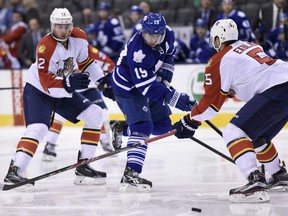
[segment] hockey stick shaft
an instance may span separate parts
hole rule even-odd
[[[204,121],[215,131],[221,136],[222,136],[222,133],[220,129],[214,125],[211,121],[207,120]],[[172,86],[170,84],[167,80],[162,80],[162,81],[166,86],[172,90],[176,89]]]
[[[20,89],[19,87],[1,87],[0,90],[7,90]]]
[[[230,161],[230,162],[235,164],[235,163],[231,158],[224,154],[211,147],[205,143],[194,137],[191,137],[191,139],[204,147],[215,153],[225,159],[229,161]]]
[[[100,155],[90,159],[85,160],[81,162],[76,163],[50,172],[44,174],[27,180],[19,183],[10,185],[4,184],[0,184],[0,188],[4,191],[13,189],[27,184],[31,184],[35,182],[36,181],[61,173],[75,168],[92,162],[103,159],[116,154],[135,148],[141,146],[141,145],[150,143],[167,137],[175,134],[177,130],[173,130],[169,132],[155,137],[150,138],[142,142],[139,142],[134,145],[130,146],[127,146],[115,151]]]

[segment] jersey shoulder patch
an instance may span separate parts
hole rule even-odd
[[[45,55],[45,56],[52,55],[52,54],[54,51],[56,47],[57,43],[57,41],[49,34],[40,39],[37,49],[38,54]]]

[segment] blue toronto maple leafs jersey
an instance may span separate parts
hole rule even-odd
[[[96,35],[97,45],[98,48],[105,53],[110,57],[113,58],[116,56],[118,57],[119,54],[124,45],[125,41],[125,38],[123,30],[119,23],[118,19],[111,17],[105,22],[104,22],[100,20],[96,23],[94,27],[94,31]]]
[[[174,65],[173,55],[174,49],[174,34],[172,30],[167,25],[166,30],[166,36],[161,44],[154,48],[149,47],[143,39],[141,31],[137,32],[128,42],[123,49],[117,62],[116,66],[112,75],[111,84],[112,88],[118,92],[122,94],[133,94],[141,92],[145,96],[153,100],[158,101],[163,101],[170,90],[162,83],[156,81],[157,72],[165,62],[169,65]]]

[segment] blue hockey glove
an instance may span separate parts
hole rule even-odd
[[[165,101],[167,104],[173,107],[175,107],[183,111],[191,111],[192,108],[197,104],[195,99],[191,99],[186,93],[181,93],[177,92],[175,89],[173,90],[167,94]]]
[[[194,134],[196,129],[201,125],[201,122],[196,121],[192,120],[190,120],[190,116],[188,113],[187,115],[183,117],[171,127],[174,129],[176,129],[176,133],[175,136],[180,139],[186,138],[190,138],[193,137]]]
[[[110,79],[111,73],[108,73],[107,75],[98,80],[96,84],[97,84],[97,88],[101,91],[103,91],[103,95],[108,98],[114,101],[115,101],[115,98],[113,90],[111,87],[111,84]]]
[[[76,90],[84,89],[88,88],[89,82],[90,84],[89,75],[86,73],[78,73],[74,74],[70,74],[66,76],[63,77],[63,85],[65,90],[69,93],[71,93],[75,91]]]
[[[96,84],[98,89],[101,91],[105,90],[103,89],[111,86],[110,78],[111,74],[112,73],[108,73],[107,75],[103,77],[98,80],[97,80]]]
[[[157,77],[161,77],[162,80],[165,80],[169,82],[169,84],[172,80],[174,70],[174,66],[172,64],[164,63],[163,64],[159,70],[157,72]]]

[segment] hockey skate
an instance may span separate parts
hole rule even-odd
[[[29,180],[28,179],[23,177],[23,176],[20,175],[18,169],[20,169],[16,166],[14,166],[14,162],[12,159],[9,166],[9,169],[7,174],[5,178],[4,179],[4,183],[7,184],[15,184],[25,181]],[[34,183],[27,184],[26,187],[31,188],[29,187],[34,186],[35,183],[33,182]]]
[[[229,200],[232,202],[266,202],[270,200],[270,198],[266,190],[266,182],[265,175],[258,170],[253,171],[248,177],[248,181],[249,181],[245,186],[233,189],[230,190],[229,196]]]
[[[288,189],[288,175],[287,171],[285,167],[285,165],[283,165],[279,171],[272,175],[270,179],[268,180],[267,185],[267,189],[272,190],[276,190],[287,191]]]
[[[123,121],[111,121],[110,124],[111,129],[112,133],[112,144],[115,150],[116,150],[120,149],[122,144],[123,128]]]
[[[130,186],[132,190],[136,187],[138,191],[143,192],[147,192],[151,190],[152,186],[152,182],[143,178],[141,178],[137,172],[132,169],[128,167],[126,167],[122,178],[120,182],[121,184],[120,188],[119,189],[120,192],[124,192],[128,190],[128,189]]]
[[[56,148],[56,144],[53,144],[49,142],[47,142],[47,144],[45,146],[43,153],[42,160],[45,161],[50,162],[54,160],[56,156],[57,156],[55,146]]]
[[[77,167],[75,173],[76,177],[74,181],[74,184],[77,185],[99,185],[106,184],[106,178],[107,174],[104,172],[99,171],[95,170],[87,164],[84,164],[84,165]],[[78,164],[87,159],[80,158],[80,151],[78,154]]]

